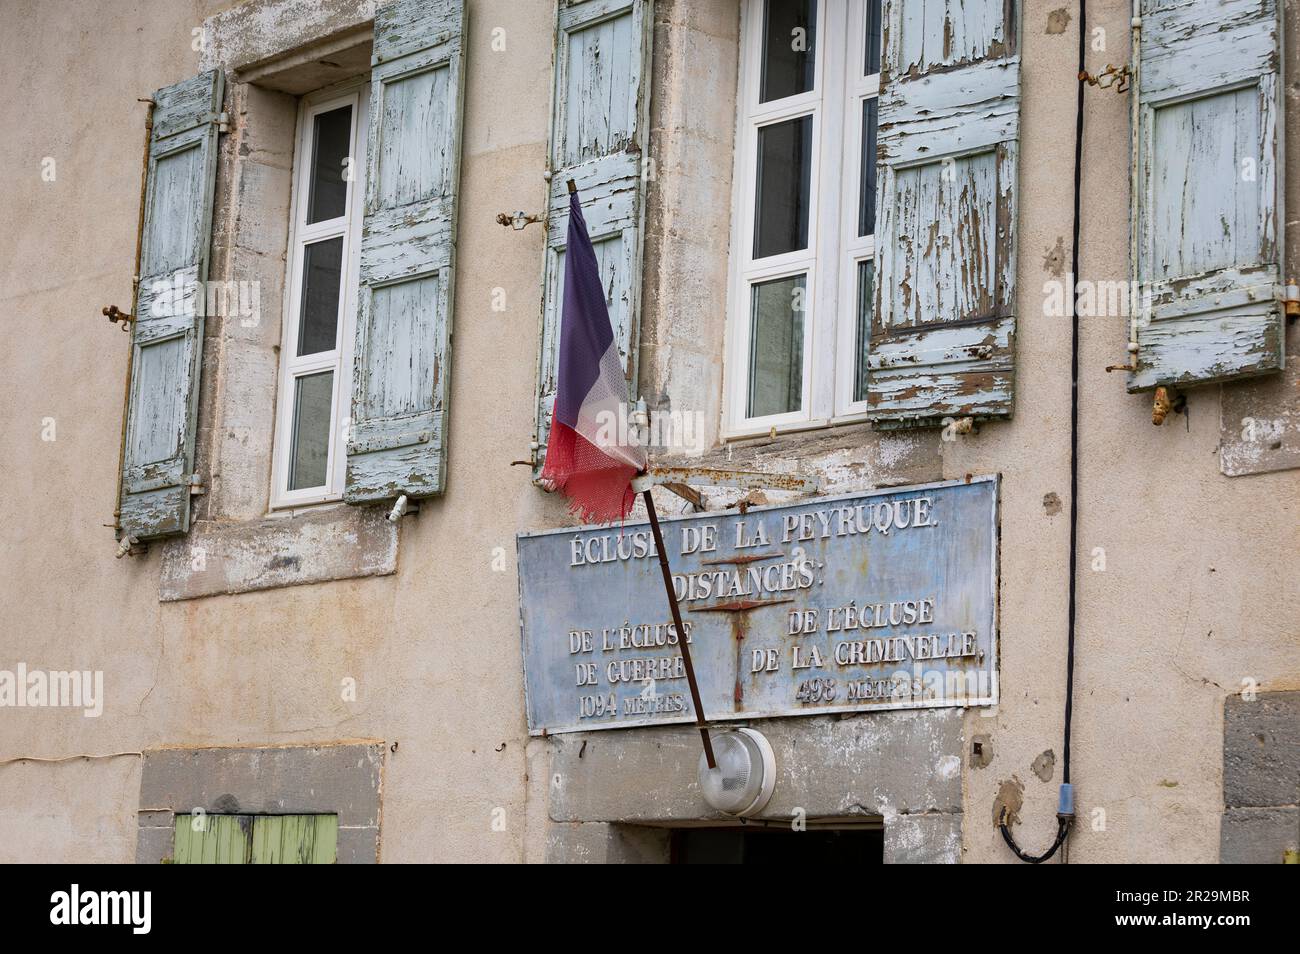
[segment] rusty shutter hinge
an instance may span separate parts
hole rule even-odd
[[[1291,320],[1300,318],[1300,285],[1294,277],[1281,288],[1278,296],[1282,302],[1285,316]]]
[[[510,466],[519,466],[524,465],[532,467],[536,467],[537,463],[537,457],[540,446],[536,440],[530,442],[528,459],[512,461]]]

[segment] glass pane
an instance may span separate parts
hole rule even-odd
[[[345,215],[347,187],[344,162],[349,156],[351,137],[351,105],[318,114],[314,120],[312,158],[307,223],[313,223]]]
[[[343,238],[339,237],[307,245],[304,250],[303,282],[297,351],[298,357],[332,350],[336,347],[340,294]]]
[[[767,0],[765,13],[760,91],[760,101],[765,103],[812,90],[814,85],[815,50],[817,7],[817,0]]]
[[[864,401],[867,396],[868,359],[870,346],[870,331],[874,306],[874,261],[869,260],[858,263],[857,286],[857,312],[853,401]]]
[[[755,218],[754,257],[760,258],[806,248],[808,243],[808,230],[812,140],[812,116],[804,116],[762,127],[758,131],[757,188]]]
[[[876,205],[877,171],[877,99],[873,97],[863,101],[863,117],[862,121],[860,183],[858,235],[865,236],[874,233]]]
[[[868,76],[880,73],[882,43],[881,20],[882,0],[866,0],[865,49],[864,75]]]
[[[293,490],[324,486],[327,482],[327,470],[329,453],[333,388],[333,371],[301,376],[295,380],[293,425],[288,489]]]
[[[752,285],[752,304],[750,336],[748,417],[759,417],[796,411],[801,409],[804,324],[804,302],[806,275],[798,275]]]

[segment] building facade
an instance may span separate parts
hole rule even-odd
[[[2,295],[18,335],[2,357],[0,859],[98,862],[224,860],[591,862],[830,857],[889,862],[1015,862],[1001,828],[1034,855],[1053,843],[1060,783],[1072,784],[1075,816],[1059,861],[1279,862],[1300,848],[1300,602],[1296,496],[1300,489],[1299,331],[1284,302],[1300,256],[1300,4],[1292,0],[1023,0],[245,0],[97,4],[2,0],[4,58]],[[570,179],[583,199],[634,415],[649,427],[652,466],[816,478],[817,491],[703,485],[694,503],[662,485],[652,491],[678,561],[692,526],[734,528],[752,511],[780,522],[800,508],[925,499],[922,488],[990,487],[992,564],[905,549],[940,601],[988,590],[978,667],[992,682],[973,697],[929,696],[924,706],[790,697],[747,717],[739,683],[759,672],[755,620],[785,661],[799,642],[787,608],[729,615],[736,643],[696,641],[702,682],[736,681],[736,709],[705,713],[765,734],[776,757],[772,798],[745,825],[709,807],[697,781],[700,735],[672,711],[621,726],[546,719],[544,701],[576,702],[543,677],[534,635],[579,641],[554,652],[563,666],[618,657],[581,645],[594,605],[613,629],[669,620],[662,590],[621,591],[575,571],[555,582],[549,538],[595,554],[563,498],[537,484],[555,396]],[[650,681],[681,695],[673,641],[614,694],[617,710]],[[609,544],[616,552],[646,518],[641,503]],[[845,594],[875,569],[835,564]],[[812,691],[782,672],[779,691]]]

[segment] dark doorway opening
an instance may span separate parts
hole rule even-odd
[[[796,832],[785,825],[778,827],[747,826],[743,827],[673,829],[671,843],[671,862],[675,864],[780,864],[822,861],[874,864],[883,864],[883,830],[866,828],[842,829],[814,828]]]

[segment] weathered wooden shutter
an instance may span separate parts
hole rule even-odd
[[[650,0],[560,0],[557,8],[551,129],[548,167],[549,185],[535,435],[535,477],[544,460],[556,392],[568,205],[567,180],[576,181],[602,277],[614,335],[632,396],[636,379],[640,303],[644,185],[643,166],[649,131],[650,69],[653,20]]]
[[[198,816],[177,814],[175,818],[175,829],[172,862],[176,864],[248,864],[252,819],[248,816],[224,815],[210,815]]]
[[[1020,58],[1017,51],[1018,4],[1004,0],[887,0],[878,129],[880,194],[877,216],[877,294],[868,367],[868,417],[880,427],[941,424],[945,418],[1010,416],[1013,404],[1015,315],[1016,195],[1020,92]]]
[[[178,814],[176,818],[172,862],[178,864],[332,864],[337,860],[338,815],[317,814],[305,815],[211,815],[199,816]]]
[[[442,493],[445,477],[456,212],[459,178],[465,22],[464,0],[402,0],[379,8],[375,20],[365,208],[362,239],[351,422],[344,497],[348,502],[357,503],[405,495],[420,497]]]
[[[1277,0],[1219,0],[1213,3],[1184,0],[1140,0],[1141,20],[1138,139],[1139,175],[1134,197],[1134,225],[1138,239],[1136,274],[1142,304],[1137,329],[1137,370],[1129,375],[1128,390],[1229,380],[1279,370],[1283,365],[1284,322],[1279,303],[1282,208],[1280,150],[1281,137],[1279,13]]]
[[[212,209],[223,78],[215,69],[155,93],[147,176],[139,283],[132,326],[132,361],[120,490],[119,534],[144,540],[188,531],[202,347]]]
[[[334,815],[286,815],[282,816],[257,816],[253,817],[250,858],[253,864],[332,864],[336,862],[338,833],[338,817]]]

